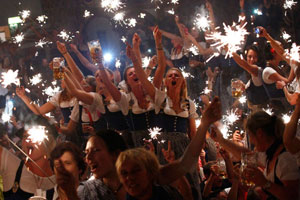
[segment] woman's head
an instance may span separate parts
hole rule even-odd
[[[72,174],[75,179],[75,180],[79,180],[79,178],[84,174],[86,167],[86,163],[85,165],[83,154],[79,147],[76,145],[70,142],[64,142],[59,144],[58,144],[51,153],[50,156],[50,163],[52,167],[53,168],[54,168],[57,161],[61,161],[62,164],[67,171]]]
[[[125,151],[120,154],[116,163],[116,168],[121,182],[130,196],[139,197],[149,194],[149,189],[151,193],[152,186],[158,176],[159,170],[159,163],[157,157],[151,152],[143,148],[136,148],[134,149],[130,149]]]
[[[177,68],[172,68],[167,71],[165,79],[165,85],[167,89],[167,91],[177,88],[181,88],[180,91],[180,96],[182,99],[186,99],[187,97],[187,86],[185,78],[183,76],[182,72]]]
[[[95,77],[93,76],[88,75],[86,78],[81,81],[81,84],[83,88],[86,92],[96,92],[96,88],[97,86]]]
[[[270,144],[271,144],[276,140],[282,140],[282,137],[285,126],[282,120],[275,115],[270,115],[264,111],[259,111],[252,113],[248,118],[246,122],[246,126],[245,128],[247,131],[250,137],[250,142],[256,146],[257,150],[258,151],[263,152],[267,150]]]
[[[88,141],[85,149],[86,157],[86,161],[92,172],[95,178],[99,179],[100,178],[105,178],[110,176],[115,173],[115,163],[120,152],[121,152],[127,149],[127,146],[123,138],[116,132],[112,130],[106,130],[104,131],[99,131],[94,135],[90,137]]]
[[[100,70],[97,70],[95,74],[96,81],[97,87],[97,92],[99,92],[100,94],[104,94],[103,93],[106,88],[105,84],[103,82],[102,78],[100,74]],[[114,82],[114,76],[113,72],[109,69],[106,68],[105,71],[109,80],[113,82]]]
[[[124,71],[124,76],[123,76],[125,81],[127,85],[128,87],[129,85],[128,89],[130,90],[130,88],[131,88],[140,83],[140,82],[135,72],[135,71],[134,67],[130,66],[131,67],[127,67]]]
[[[260,61],[259,57],[260,53],[259,55],[259,50],[257,46],[255,45],[251,45],[253,46],[248,47],[246,51],[246,59],[248,64],[255,65]]]

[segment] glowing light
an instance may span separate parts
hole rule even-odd
[[[125,36],[122,36],[121,39],[121,40],[124,44],[127,40]]]
[[[124,23],[125,23],[124,19],[125,13],[123,12],[118,12],[120,13],[116,13],[114,17],[113,18],[113,19],[115,22],[120,24],[121,26],[123,22]]]
[[[124,3],[123,3],[119,0],[102,0],[101,6],[103,6],[101,7],[105,9],[103,10],[110,12],[114,12],[120,9],[121,8],[125,7]]]
[[[172,15],[176,14],[175,13],[174,9],[172,7],[172,9],[167,11],[167,13],[168,13]]]
[[[29,16],[30,16],[31,12],[30,10],[23,10],[19,12],[19,14],[21,17],[24,22]]]
[[[224,124],[222,124],[221,128],[220,126],[220,131],[225,139],[229,138],[228,137],[229,128],[228,125]]]
[[[207,87],[205,87],[203,91],[204,94],[209,94],[213,91],[211,90]]]
[[[46,24],[46,20],[49,18],[45,15],[40,15],[42,16],[39,16],[35,19],[41,24]]]
[[[150,129],[152,128],[148,129],[150,136],[152,139],[152,140],[156,139],[157,141],[157,136],[158,136],[162,133],[160,132],[162,129],[158,127],[153,127],[155,128]]]
[[[142,67],[144,68],[148,67],[149,63],[150,63],[151,57],[146,57],[148,56],[142,58]]]
[[[70,31],[69,33],[64,30],[62,30],[57,36],[61,38],[67,42],[72,40],[74,37],[71,33]]]
[[[197,14],[195,19],[194,20],[194,26],[198,28],[199,30],[206,31],[210,29],[210,25],[211,21],[209,20],[207,15],[205,15]]]
[[[253,13],[257,15],[262,15],[262,11],[261,10],[257,8],[258,9],[254,9]]]
[[[13,42],[19,45],[20,47],[20,43],[24,40],[24,34],[21,32],[22,33],[18,34],[14,37],[13,38]]]
[[[48,139],[48,136],[46,135],[47,131],[45,126],[32,126],[31,128],[27,130],[28,135],[27,140],[33,143],[35,143],[39,145],[46,139]]]
[[[60,91],[60,87],[53,87],[53,88],[50,86],[43,90],[43,91],[45,94],[51,97],[58,93]]]
[[[189,51],[193,53],[193,55],[199,55],[199,52],[197,47],[193,44],[192,45],[188,50]]]
[[[185,71],[185,67],[184,67],[180,68],[180,69],[184,78],[190,78],[188,77],[193,78],[194,78],[194,76],[190,74],[191,73]]]
[[[146,15],[145,13],[140,13],[138,16],[139,18],[144,19]]]
[[[116,59],[115,66],[118,70],[121,66],[121,63],[119,59]]]
[[[137,23],[137,20],[134,18],[128,18],[130,19],[126,19],[127,25],[129,27],[135,27]]]
[[[201,123],[201,119],[196,119],[195,121],[197,129],[199,127]]]
[[[20,85],[20,79],[18,77],[18,70],[14,71],[10,69],[6,72],[2,72],[1,79],[2,77],[1,83],[4,88],[5,88],[9,85],[14,84],[18,86]]]
[[[1,118],[3,123],[10,122],[11,117],[12,116],[7,113],[4,113],[3,111]]]
[[[291,35],[290,35],[285,31],[283,31],[281,35],[282,38],[287,42],[291,42]]]
[[[94,15],[94,14],[87,10],[85,10],[84,13],[83,17],[86,18],[87,18]]]
[[[244,44],[245,40],[245,36],[249,34],[245,28],[245,27],[247,23],[244,23],[243,26],[239,26],[241,25],[235,23],[234,22],[232,26],[227,25],[223,23],[225,34],[226,35],[222,35],[222,33],[217,31],[210,34],[205,38],[208,40],[212,40],[216,42],[210,46],[215,46],[220,52],[222,47],[226,47],[228,48],[228,52],[226,54],[225,58],[229,57],[228,56],[232,57],[232,53],[241,50],[241,44]],[[218,31],[219,27],[215,29]]]
[[[268,108],[264,109],[266,108],[261,109],[267,113],[267,114],[272,115],[274,114],[273,110],[270,108]]]
[[[35,47],[39,47],[43,48],[44,46],[48,44],[52,44],[52,42],[46,40],[46,38],[43,38],[41,39],[37,42],[35,42]]]
[[[283,4],[284,9],[292,9],[293,6],[297,4],[297,2],[293,0],[285,0],[284,5]]]
[[[179,4],[179,0],[171,0],[171,3],[175,5],[178,4]]]
[[[285,50],[286,54],[290,60],[298,62],[300,62],[300,46],[297,46],[295,42],[294,44],[293,42],[292,47],[290,50]]]
[[[283,122],[286,124],[290,122],[291,116],[288,114],[283,114],[282,117]]]
[[[242,96],[238,99],[241,104],[243,104],[247,102],[247,97],[246,96]]]
[[[111,62],[111,61],[113,57],[111,53],[105,53],[103,57],[104,61],[108,63]]]
[[[226,113],[228,114],[224,116],[224,121],[227,125],[231,125],[236,121],[240,118],[239,117],[236,113],[237,109],[233,110],[231,110]]]
[[[36,85],[42,81],[41,77],[42,79],[42,77],[40,73],[35,75],[31,78],[33,79],[30,79],[31,86],[32,85]]]

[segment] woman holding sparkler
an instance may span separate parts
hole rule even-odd
[[[50,163],[48,159],[50,153],[55,146],[55,140],[53,136],[49,133],[47,135],[48,139],[43,139],[43,141],[37,142],[33,141],[36,139],[29,129],[28,131],[24,132],[22,140],[22,149],[24,154],[30,157],[25,160],[21,160],[16,156],[10,152],[6,149],[0,146],[0,173],[3,178],[3,191],[5,199],[22,199],[26,200],[33,195],[38,196],[42,196],[51,195],[50,191],[46,193],[44,192],[53,188],[55,184],[55,177],[51,168]]]
[[[133,62],[136,73],[141,82],[149,95],[155,103],[155,110],[159,117],[159,123],[158,127],[163,129],[163,133],[157,136],[158,141],[157,152],[159,159],[161,163],[166,163],[166,162],[162,154],[162,149],[166,147],[166,142],[163,145],[162,141],[170,141],[172,146],[174,147],[175,157],[177,159],[181,156],[189,143],[191,138],[195,135],[196,131],[195,118],[198,118],[194,102],[187,97],[187,91],[186,82],[180,70],[176,68],[169,69],[166,75],[164,84],[167,90],[166,92],[160,91],[160,87],[157,87],[149,81],[141,66],[138,62],[135,53],[129,45],[127,48],[127,54]],[[161,34],[157,26],[153,32],[156,44],[157,54],[160,59],[164,60],[164,55],[162,49]],[[159,65],[159,66],[155,75],[161,82],[165,69],[165,65]],[[195,188],[199,187],[199,182],[196,171],[194,171],[192,184]],[[133,41],[138,40],[138,35],[135,33]]]
[[[281,119],[274,115],[272,116],[263,111],[258,111],[251,114],[248,118],[245,126],[250,137],[250,141],[255,147],[257,152],[265,154],[263,163],[258,163],[255,160],[251,166],[244,162],[246,168],[243,171],[242,178],[254,183],[256,187],[261,187],[267,196],[272,199],[299,199],[299,184],[300,176],[295,158],[288,152],[286,150],[283,144],[282,137],[284,129],[284,125]],[[233,143],[233,142],[223,138],[222,133],[216,129],[212,133],[212,137],[225,149],[234,154],[235,157],[240,158],[242,153],[249,152],[250,150]],[[258,164],[262,164],[265,163],[264,172],[263,172],[258,168]]]

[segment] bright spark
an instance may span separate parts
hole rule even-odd
[[[83,17],[86,18],[87,18],[94,15],[94,14],[87,10],[85,10],[84,13]]]
[[[237,109],[233,110],[231,110],[226,113],[228,114],[224,116],[224,121],[227,125],[231,125],[236,121],[240,118],[239,117],[236,113]]]
[[[290,35],[285,31],[283,31],[281,37],[287,42],[291,42],[291,35]]]
[[[49,18],[45,15],[41,15],[37,17],[36,20],[41,24],[46,24],[46,20]]]
[[[193,44],[192,45],[188,50],[189,51],[193,53],[193,55],[199,55],[199,52],[197,47]]]
[[[223,23],[225,34],[226,35],[222,35],[222,33],[217,31],[210,34],[205,38],[208,40],[213,40],[216,42],[210,46],[215,46],[220,52],[222,48],[227,46],[228,50],[225,57],[226,59],[228,56],[232,57],[232,53],[241,50],[241,44],[244,44],[245,40],[245,36],[249,34],[245,28],[246,24],[245,22],[243,26],[241,26],[235,23],[234,22],[232,26],[227,25]]]
[[[172,9],[167,11],[167,13],[171,14],[169,15],[174,15],[175,13],[175,12],[173,8]]]
[[[154,77],[150,76],[149,75],[147,79],[151,82],[153,81]]]
[[[151,57],[146,57],[148,56],[142,58],[142,67],[144,68],[148,67],[149,64],[151,60]]]
[[[130,27],[135,27],[137,23],[137,20],[134,18],[130,18],[126,20],[127,22],[127,26]]]
[[[114,17],[113,18],[113,19],[115,22],[120,24],[121,26],[123,22],[124,23],[125,23],[124,19],[125,13],[123,12],[118,12],[120,13],[116,13]]]
[[[161,132],[160,132],[162,129],[158,127],[153,127],[155,128],[150,129],[152,128],[148,129],[150,136],[152,139],[152,140],[156,139],[157,141],[157,136],[161,134]]]
[[[30,16],[31,12],[30,10],[23,10],[19,12],[19,14],[21,17],[24,22],[29,16]]]
[[[194,26],[198,28],[198,29],[202,31],[206,31],[210,29],[210,25],[211,21],[208,19],[208,15],[203,15],[198,13],[196,16],[196,18],[194,20]]]
[[[69,32],[68,34],[65,30],[62,30],[57,36],[61,38],[67,42],[72,40],[74,36]]]
[[[242,96],[238,99],[241,104],[243,104],[247,102],[247,97],[243,95],[244,96]]]
[[[33,79],[30,79],[31,86],[32,85],[36,85],[42,81],[41,77],[42,79],[42,77],[40,73],[35,75],[31,78]]]
[[[171,0],[171,3],[175,5],[178,4],[179,4],[179,0]]]
[[[293,6],[297,4],[297,2],[293,0],[285,0],[284,5],[283,4],[284,9],[292,9]]]
[[[180,68],[180,69],[184,78],[189,78],[187,77],[194,78],[194,76],[190,74],[190,73],[185,71],[185,67],[184,67]]]
[[[52,42],[47,41],[46,38],[43,38],[41,39],[37,42],[35,42],[35,47],[39,47],[43,48],[44,46],[48,44],[52,44]]]
[[[101,5],[103,9],[104,7],[104,10],[108,12],[112,12],[112,13],[120,9],[121,8],[125,7],[124,3],[123,3],[119,0],[102,0],[102,1]]]
[[[283,114],[282,117],[283,122],[286,124],[290,122],[291,116],[287,114]]]
[[[1,79],[2,85],[5,89],[8,85],[14,84],[18,86],[20,85],[20,79],[18,77],[18,70],[14,71],[10,69],[6,72],[2,72]]]
[[[228,137],[229,128],[228,125],[224,124],[220,127],[220,131],[225,139],[229,138]]]
[[[22,33],[18,34],[14,37],[13,38],[13,42],[19,45],[20,47],[20,43],[24,40],[24,34],[21,32]]]
[[[11,117],[12,116],[7,113],[3,112],[1,118],[3,123],[10,122]]]
[[[27,132],[29,136],[28,135],[27,140],[33,143],[35,143],[39,145],[46,139],[48,140],[48,136],[46,135],[47,131],[45,126],[32,126]]]
[[[199,127],[201,123],[201,119],[196,119],[195,121],[197,129]]]
[[[51,97],[53,96],[60,91],[60,87],[53,87],[53,88],[50,86],[43,90],[43,91],[45,94]]]
[[[268,108],[264,109],[266,108],[261,109],[267,113],[267,114],[272,115],[274,114],[273,110],[270,108]]]
[[[290,50],[285,50],[286,53],[289,59],[293,61],[300,62],[300,46],[297,46],[295,42],[294,44],[293,42],[292,47]]]
[[[205,87],[203,91],[204,94],[209,94],[213,91],[207,88],[209,87]]]
[[[116,59],[115,66],[118,70],[121,66],[121,63],[119,59]]]
[[[138,16],[139,18],[144,19],[146,15],[145,13],[140,13]]]
[[[125,36],[122,36],[121,39],[121,40],[124,44],[127,40]]]

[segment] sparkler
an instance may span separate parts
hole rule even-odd
[[[71,33],[71,32],[68,33],[64,30],[62,30],[57,36],[61,38],[67,42],[72,40],[74,37]]]
[[[123,12],[118,12],[120,13],[116,13],[114,17],[113,18],[113,19],[115,22],[120,24],[121,26],[123,22],[123,25],[125,23],[124,19],[125,13]]]
[[[138,16],[139,18],[144,19],[146,15],[145,13],[140,13]]]
[[[46,20],[49,18],[45,15],[40,15],[42,16],[39,16],[35,19],[39,22],[37,23],[40,23],[42,27],[44,23],[45,24],[46,24]]]
[[[241,104],[243,104],[247,102],[247,100],[246,96],[242,95],[244,96],[242,96],[238,99]]]
[[[85,10],[84,13],[83,17],[86,18],[87,18],[94,15],[94,14],[87,10]]]
[[[188,77],[193,78],[194,78],[194,76],[190,74],[191,73],[185,71],[185,67],[184,67],[180,68],[180,69],[184,78],[190,78]]]
[[[150,63],[151,57],[147,57],[147,56],[143,58],[142,59],[142,67],[144,68],[148,67],[149,63]]]
[[[196,26],[199,30],[206,31],[210,29],[210,21],[208,20],[208,16],[202,16],[201,14],[197,14],[195,19],[194,22],[194,26]]]
[[[3,123],[10,122],[11,115],[10,115],[7,113],[2,113],[2,114],[1,118]]]
[[[171,0],[171,3],[175,5],[178,4],[179,4],[179,0]]]
[[[174,15],[175,13],[175,12],[173,8],[172,9],[167,11],[167,13],[171,14],[169,15]]]
[[[51,97],[53,96],[60,91],[60,87],[53,87],[53,88],[50,86],[48,87],[44,90],[43,91],[45,94]]]
[[[2,77],[1,83],[2,81],[2,86],[6,88],[9,85],[14,84],[18,86],[20,85],[20,79],[18,77],[18,70],[14,71],[10,69],[6,72],[2,72],[1,79]]]
[[[30,79],[30,83],[33,85],[36,85],[42,81],[41,77],[42,79],[42,77],[40,73],[35,75],[31,78],[33,79]]]
[[[115,66],[118,70],[121,66],[121,63],[119,59],[116,59]]]
[[[205,38],[208,40],[212,40],[216,42],[210,46],[215,46],[220,52],[222,47],[226,47],[228,48],[228,52],[226,54],[225,58],[229,57],[228,56],[232,57],[232,53],[237,51],[241,49],[241,44],[244,44],[245,40],[245,36],[249,34],[245,28],[245,27],[247,23],[244,23],[241,27],[241,25],[235,23],[234,22],[232,26],[227,25],[223,23],[225,34],[226,35],[222,35],[222,33],[217,31],[210,34]],[[218,27],[215,29],[217,30],[220,28]]]
[[[125,4],[123,3],[119,0],[102,0],[102,4],[101,2],[102,9],[103,7],[105,11],[110,12],[114,12],[120,9],[121,8],[125,7]]]
[[[226,113],[228,114],[224,116],[224,121],[226,125],[231,125],[236,121],[240,118],[239,117],[236,113],[237,109],[233,109],[235,110],[231,110]]]
[[[45,45],[53,43],[48,41],[47,42],[46,38],[43,38],[41,39],[37,42],[35,42],[35,47],[39,47],[43,48],[44,46]]]
[[[156,139],[157,141],[157,136],[158,136],[162,133],[160,132],[162,129],[158,127],[153,127],[155,128],[150,129],[152,128],[148,129],[150,136],[152,140]]]
[[[19,14],[21,17],[23,21],[23,22],[30,16],[31,12],[30,10],[23,10],[19,12]]]
[[[125,43],[126,43],[127,40],[125,36],[122,36],[121,39],[122,42]]]
[[[211,90],[207,87],[205,87],[203,91],[204,94],[211,94],[209,93],[213,91]]]
[[[264,109],[266,108],[261,109],[267,113],[267,114],[271,115],[275,114],[274,113],[272,108],[268,108]]]
[[[292,47],[290,50],[285,50],[286,53],[289,59],[293,61],[300,62],[300,46],[297,46],[295,42],[294,44],[293,42]]]
[[[291,42],[291,35],[290,35],[285,31],[283,31],[281,37],[287,42]]]
[[[130,18],[125,20],[128,27],[135,27],[137,23],[137,20],[134,18]]]
[[[193,44],[192,45],[188,50],[189,51],[193,53],[193,55],[199,55],[199,52],[197,47]]]
[[[33,126],[27,130],[27,132],[29,136],[28,136],[26,141],[29,142],[34,143],[40,145],[45,139],[48,140],[47,131],[45,126],[41,126],[39,125],[37,126]]]
[[[292,117],[288,114],[283,114],[282,117],[282,119],[285,124],[289,123],[289,122],[291,118]]]
[[[19,45],[17,46],[20,46],[22,41],[24,40],[24,34],[21,32],[22,33],[18,34],[14,37],[13,38],[13,42],[17,44]]]
[[[297,2],[293,0],[285,0],[284,5],[283,4],[284,9],[292,9],[293,6],[297,4]]]

